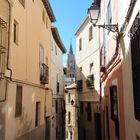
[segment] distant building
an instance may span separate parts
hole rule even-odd
[[[66,117],[65,121],[66,127],[65,140],[78,140],[78,97],[77,95],[76,84],[74,83],[66,87],[65,88],[65,99],[66,113]]]
[[[88,16],[79,28],[76,33],[76,66],[77,88],[79,105],[79,109],[78,128],[79,128],[78,132],[79,136],[78,135],[79,140],[94,140],[97,138],[101,139],[100,138],[101,133],[100,132],[100,121],[99,101],[100,83],[100,78],[99,80],[100,74],[100,61],[99,40],[99,35],[98,28],[94,28],[90,22]]]
[[[68,54],[67,65],[66,69],[65,82],[65,86],[67,86],[75,82],[76,67],[75,64],[75,56],[73,52],[72,44],[70,44],[70,49]]]

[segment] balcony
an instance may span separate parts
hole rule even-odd
[[[48,84],[49,82],[49,68],[46,64],[42,63],[44,64],[41,64],[40,69],[40,83],[43,84]]]
[[[0,18],[0,79],[4,78],[4,74],[6,65],[6,52],[7,38],[7,24],[4,20]]]

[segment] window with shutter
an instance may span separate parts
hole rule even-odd
[[[115,121],[116,120],[118,119],[118,109],[117,96],[117,86],[114,86],[114,85],[110,87],[110,96],[111,110],[111,119]]]
[[[135,118],[140,121],[140,12],[135,19],[130,31],[131,39],[131,51],[132,67],[132,72],[133,88],[134,104],[134,106]]]

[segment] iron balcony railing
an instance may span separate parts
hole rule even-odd
[[[49,82],[49,68],[46,64],[42,63],[44,64],[41,64],[40,69],[40,83],[43,84],[48,84]]]
[[[4,77],[5,68],[6,62],[6,53],[7,39],[7,35],[8,37],[7,32],[7,24],[1,17],[0,19],[0,79]]]

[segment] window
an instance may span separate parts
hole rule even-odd
[[[91,107],[91,103],[89,101],[87,104],[87,111],[86,109],[87,113],[87,120],[91,122],[92,118]]]
[[[23,5],[21,6],[25,7],[25,0],[19,0],[19,2]]]
[[[42,19],[45,24],[45,11],[43,9],[42,14]]]
[[[35,120],[35,126],[37,127],[39,125],[40,121],[40,102],[36,102],[36,107]]]
[[[21,116],[22,112],[22,86],[17,85],[16,90],[16,102],[15,113],[16,118],[17,117]]]
[[[60,85],[58,81],[57,83],[57,95],[59,93],[59,89]]]
[[[41,66],[44,62],[44,49],[41,45],[40,47],[40,64]]]
[[[89,41],[91,41],[93,37],[93,33],[92,35],[93,30],[92,26],[90,26],[89,31]]]
[[[58,113],[58,102],[59,101],[55,100],[55,112]]]
[[[79,41],[79,51],[83,50],[82,49],[82,38],[80,38]]]
[[[111,119],[115,121],[116,120],[118,119],[118,109],[117,96],[117,86],[114,85],[110,87],[110,96],[111,110]]]
[[[86,84],[88,88],[93,88],[94,90],[94,74],[92,74],[88,76],[86,80]]]
[[[71,112],[68,112],[68,124],[72,123],[71,122]]]
[[[83,114],[84,112],[84,103],[82,102],[80,102],[80,114]]]
[[[101,67],[104,67],[106,64],[106,37],[105,28],[103,31],[103,44],[101,48],[100,55],[100,63]]]
[[[71,130],[70,132],[70,140],[72,140],[73,136],[73,134]]]
[[[137,17],[140,15],[136,15],[138,16],[136,17],[130,31],[131,39],[131,53],[132,57],[131,55],[132,63],[132,76],[133,88],[134,104],[134,108],[135,118],[140,121],[140,19]]]
[[[48,18],[46,16],[46,28],[48,28]]]
[[[110,0],[108,4],[107,11],[107,23],[109,26],[112,22],[112,13],[111,0]],[[108,32],[109,34],[109,31]]]
[[[68,103],[72,102],[71,101],[71,96],[69,92],[68,94]]]
[[[94,62],[90,63],[89,70],[90,68],[90,74],[91,72],[93,67],[93,63]]]
[[[17,21],[15,19],[14,21],[14,27],[13,31],[14,29],[13,34],[13,39],[14,43],[18,44],[18,34],[19,26]]]
[[[83,89],[83,80],[78,80],[77,83],[77,89],[78,91],[82,91]]]
[[[55,53],[57,56],[57,46],[55,46]]]

